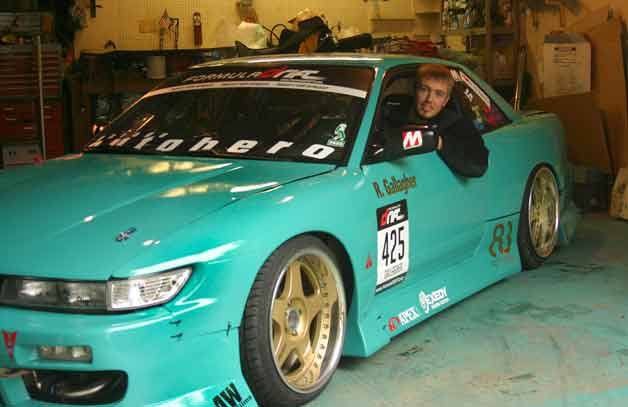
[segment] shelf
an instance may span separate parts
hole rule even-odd
[[[493,27],[492,29],[492,33],[495,34],[502,35],[514,35],[515,33],[513,27]]]
[[[483,27],[476,28],[457,30],[446,31],[445,34],[448,35],[473,36],[481,36],[487,34],[487,28]],[[492,35],[514,35],[515,33],[512,27],[492,27]]]
[[[445,35],[449,35],[470,36],[481,36],[486,34],[487,32],[485,27],[481,27],[477,28],[465,29],[460,30],[456,30],[444,31]]]
[[[409,21],[414,22],[415,20],[415,18],[370,18],[371,21],[402,21],[406,22]]]

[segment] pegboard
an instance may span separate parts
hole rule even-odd
[[[103,8],[99,8],[97,18],[88,18],[88,27],[78,32],[76,36],[76,51],[101,49],[108,40],[113,40],[119,50],[140,50],[157,49],[159,45],[159,33],[139,33],[140,21],[148,19],[158,20],[166,8],[170,17],[179,17],[179,49],[194,48],[193,41],[192,16],[195,11],[200,12],[203,26],[203,47],[211,47],[231,45],[233,41],[228,41],[233,35],[233,31],[239,22],[237,17],[235,0],[213,0],[209,1],[195,0],[108,0],[102,3]],[[370,32],[367,3],[355,1],[312,0],[307,3],[307,7],[323,12],[332,26],[340,22],[343,27],[354,26],[363,32]],[[289,0],[252,0],[261,23],[269,28],[278,23],[287,24],[287,20],[294,16],[305,5]],[[173,40],[167,40],[165,48],[170,49],[174,46]]]

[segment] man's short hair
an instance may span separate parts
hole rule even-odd
[[[417,70],[417,85],[419,85],[423,79],[429,79],[447,82],[449,91],[450,95],[454,85],[454,80],[450,72],[449,68],[443,65],[433,64],[422,64]]]

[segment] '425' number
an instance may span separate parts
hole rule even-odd
[[[385,233],[384,241],[381,256],[384,261],[386,266],[392,265],[399,261],[403,260],[405,253],[405,235],[404,226],[400,226]]]

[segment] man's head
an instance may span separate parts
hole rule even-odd
[[[417,70],[416,93],[416,108],[418,115],[425,119],[430,119],[438,115],[449,101],[454,84],[454,81],[448,68],[442,65],[430,64],[424,64]]]

